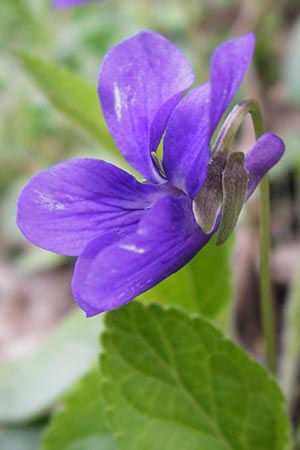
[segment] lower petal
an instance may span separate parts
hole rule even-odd
[[[100,242],[96,240],[87,246],[83,253],[77,260],[73,281],[73,291],[76,302],[90,316],[119,307],[155,285],[182,267],[207,243],[211,236],[203,233],[196,223],[193,215],[191,201],[188,197],[184,196],[177,198],[169,196],[158,200],[152,208],[144,217],[138,225],[136,233],[115,242],[110,246],[103,248]]]
[[[19,197],[18,204],[17,223],[26,238],[34,244],[51,251],[71,256],[78,256],[88,243],[98,237],[113,232],[121,232],[123,237],[135,231],[137,223],[146,212],[163,192],[163,187],[140,183],[133,177],[119,168],[100,160],[79,158],[61,163],[41,172],[32,178],[24,188]]]

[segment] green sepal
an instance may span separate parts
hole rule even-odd
[[[230,154],[227,160],[222,179],[223,201],[222,217],[218,230],[216,243],[219,245],[226,241],[235,227],[240,213],[244,203],[248,185],[248,173],[244,167],[244,162],[245,156],[243,152],[235,152]]]
[[[219,151],[216,155],[210,162],[208,166],[207,175],[203,187],[195,197],[193,201],[193,210],[196,221],[203,231],[208,234],[214,229],[216,219],[222,205],[223,198],[222,187],[222,175],[226,161],[226,156],[223,151]]]

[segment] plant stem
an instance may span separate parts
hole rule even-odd
[[[275,326],[274,308],[271,288],[270,265],[270,197],[268,176],[265,174],[260,183],[260,200],[259,204],[260,212],[260,290],[260,299],[262,324],[265,346],[267,365],[271,373],[276,374],[276,349]],[[251,114],[255,131],[256,139],[258,139],[264,133],[263,121],[259,109]]]
[[[263,133],[263,122],[258,103],[255,99],[248,99],[250,100],[245,100],[236,105],[227,117],[217,137],[214,145],[212,150],[212,154],[215,155],[221,150],[227,154],[229,153],[234,139],[238,130],[240,127],[246,115],[250,113],[252,118],[256,139],[258,139]]]
[[[261,181],[260,186],[260,296],[262,324],[265,344],[267,364],[270,371],[275,374],[276,368],[275,322],[271,291],[270,268],[270,213],[269,182],[266,174]],[[225,121],[216,139],[212,152],[213,156],[217,155],[221,150],[227,155],[231,152],[232,142],[242,122],[247,114],[251,114],[255,135],[257,140],[261,137],[264,132],[263,121],[257,101],[253,99],[249,99],[242,102],[235,106]]]
[[[275,375],[276,369],[276,355],[275,332],[275,323],[273,303],[271,293],[270,270],[270,212],[269,189],[269,182],[266,174],[261,181],[260,186],[260,284],[261,310],[262,324],[266,350],[267,364],[270,371]]]

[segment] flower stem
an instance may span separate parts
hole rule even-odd
[[[274,374],[276,371],[276,355],[275,332],[275,324],[274,311],[271,292],[270,271],[270,212],[269,189],[269,182],[266,174],[261,181],[260,186],[260,288],[262,324],[266,350],[267,364],[270,371]]]
[[[269,182],[266,174],[261,181],[260,186],[260,296],[262,324],[265,344],[267,364],[270,371],[275,374],[276,366],[275,323],[273,305],[271,291],[270,268],[270,218]],[[260,138],[264,132],[263,122],[258,103],[253,98],[242,102],[235,106],[225,121],[216,139],[212,152],[213,156],[217,155],[221,150],[226,154],[230,154],[233,140],[242,122],[247,114],[250,113],[252,118],[256,139]]]
[[[265,346],[267,365],[271,373],[275,374],[276,370],[276,350],[275,327],[274,307],[272,298],[270,272],[270,202],[269,183],[268,176],[265,174],[260,183],[260,268],[260,295],[261,313],[263,333],[265,342]],[[256,110],[252,112],[252,117],[256,138],[257,139],[264,133],[263,121],[258,107]]]
[[[267,365],[271,373],[275,374],[276,370],[276,350],[275,327],[274,309],[271,288],[270,265],[270,197],[268,176],[265,174],[260,183],[260,201],[259,205],[260,211],[260,270],[260,298],[262,325],[265,344],[265,348]],[[263,121],[259,108],[256,103],[255,109],[251,111],[256,140],[263,134],[264,130]]]

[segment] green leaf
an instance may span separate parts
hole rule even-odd
[[[211,318],[215,318],[221,313],[232,297],[231,255],[232,245],[231,239],[220,247],[217,248],[214,237],[188,264],[179,271],[139,297],[140,300],[147,302],[156,302],[162,304],[179,306],[184,309],[190,312],[198,312]]]
[[[53,417],[49,427],[44,436],[42,443],[41,450],[116,450],[113,440],[112,435],[107,426],[103,411],[104,405],[101,392],[100,375],[99,370],[94,370],[83,379],[79,383],[65,398],[63,409]]]
[[[101,111],[97,94],[96,87],[83,80],[64,67],[59,67],[49,62],[44,61],[25,52],[18,51],[17,55],[26,71],[30,74],[53,105],[71,119],[85,131],[108,149],[114,153],[118,153],[108,130]]]
[[[119,450],[200,450],[284,450],[289,448],[289,429],[283,397],[276,383],[266,371],[233,343],[225,339],[222,333],[201,317],[191,317],[182,311],[174,309],[164,309],[158,305],[147,306],[134,302],[129,305],[106,315],[107,330],[103,337],[102,372],[104,376],[103,393],[107,409],[107,417]]]
[[[90,368],[92,363],[96,360],[98,351],[98,337],[102,324],[100,318],[86,319],[81,311],[76,309],[61,323],[37,353],[33,357],[0,364],[0,423],[14,423],[23,422],[42,415],[66,390]]]

